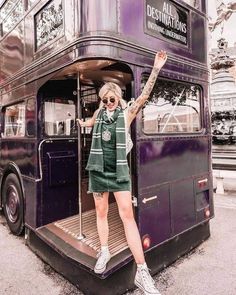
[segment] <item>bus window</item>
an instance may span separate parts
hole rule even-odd
[[[25,135],[25,106],[22,102],[21,104],[13,105],[6,107],[5,114],[5,120],[3,137],[24,137]]]
[[[1,28],[2,32],[1,31],[2,36],[12,30],[13,27],[20,21],[23,16],[24,12],[24,4],[23,0],[18,0],[20,1],[6,1],[4,5],[2,7],[0,11]]]
[[[44,108],[44,113],[45,131],[46,135],[53,136],[65,136],[74,135],[76,131],[75,120],[75,112],[76,108],[75,103],[73,100],[69,100],[58,98],[53,98],[45,101]]]
[[[50,1],[45,7],[36,14],[35,19],[36,37],[35,35],[36,45],[35,44],[36,50],[37,50],[50,41],[54,40],[54,39],[59,37],[62,36],[63,32],[63,21],[64,23],[63,17],[62,0],[56,0],[58,1],[53,0],[55,1]]]
[[[153,90],[152,96],[143,110],[143,120],[144,118],[143,127],[145,133],[191,133],[200,131],[200,96],[201,92],[199,86],[189,84],[185,84],[173,81],[159,80]]]

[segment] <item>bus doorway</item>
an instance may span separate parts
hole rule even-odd
[[[36,236],[44,240],[47,244],[66,256],[70,256],[74,262],[82,265],[89,271],[93,270],[97,253],[101,249],[96,226],[96,216],[92,194],[88,190],[88,173],[86,167],[92,140],[92,128],[82,128],[78,130],[76,123],[77,116],[87,121],[99,106],[100,100],[97,93],[104,82],[109,81],[107,77],[121,86],[124,99],[132,97],[132,90],[131,86],[132,72],[128,66],[121,64],[113,64],[111,68],[103,70],[83,72],[78,76],[73,74],[71,79],[60,79],[59,75],[41,87],[38,97],[39,117],[41,122],[39,162],[42,168],[42,173],[39,185],[41,192],[39,202],[44,205],[40,207],[36,232]],[[106,271],[102,274],[103,278],[107,277],[113,270],[119,268],[132,258],[128,248],[122,223],[114,197],[110,193],[109,200],[109,213],[108,218],[110,231],[109,240],[110,251],[113,258]],[[36,248],[32,232],[30,231],[27,242],[32,248]]]

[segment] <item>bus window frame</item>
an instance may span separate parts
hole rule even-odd
[[[29,138],[26,131],[26,110],[28,99],[24,99],[26,100],[20,100],[16,102],[9,104],[3,106],[1,110],[2,116],[2,120],[1,137],[3,139],[11,140],[18,139],[24,139]],[[5,128],[6,120],[5,122],[6,114],[6,109],[9,107],[19,105],[21,104],[24,105],[24,125],[25,123],[24,130],[24,135],[20,136],[11,136],[5,135]]]
[[[36,13],[33,14],[33,30],[34,38],[33,36],[34,42],[33,47],[34,55],[35,57],[39,53],[45,49],[49,47],[54,43],[63,38],[65,38],[65,5],[64,0],[61,0],[62,5],[63,19],[63,23],[62,34],[56,37],[37,48],[37,39],[36,16],[47,6],[52,2],[54,2],[54,0],[48,0],[47,2],[42,4],[39,8]]]
[[[37,122],[36,118],[37,106],[36,101],[34,97],[30,97],[25,100],[26,109],[25,107],[25,122],[26,120],[25,129],[25,137],[30,138],[36,138],[37,136]],[[33,118],[34,126],[33,125],[34,129],[34,134],[31,135],[29,132],[28,125],[29,127],[28,123],[29,124],[28,120],[29,118],[27,116],[27,112],[29,111],[28,106],[30,100],[32,100],[34,104],[34,108],[33,110],[34,114]]]
[[[71,100],[75,103],[73,104],[75,107],[75,113],[74,126],[73,126],[75,129],[75,134],[65,135],[67,134],[57,134],[49,135],[46,131],[45,125],[46,127],[45,120],[45,102],[50,99],[54,99],[57,97],[44,97],[42,101],[42,111],[41,122],[42,122],[41,126],[41,130],[43,137],[48,138],[70,138],[77,137],[77,127],[76,123],[77,113],[77,101],[70,98],[60,97],[60,99],[65,100]],[[65,127],[64,125],[63,129]]]
[[[154,136],[171,137],[182,136],[180,137],[199,135],[203,133],[205,129],[204,126],[204,117],[202,113],[203,112],[204,102],[203,88],[200,84],[186,81],[182,81],[175,79],[170,79],[163,77],[159,77],[156,82],[155,84],[160,81],[165,81],[178,83],[184,85],[184,84],[196,86],[199,88],[199,131],[191,132],[149,132],[145,131],[144,124],[143,108],[142,107],[142,112],[141,129],[143,134],[153,137]],[[144,78],[146,78],[151,74],[147,73],[143,73],[141,77],[141,81]],[[154,89],[155,87],[155,85],[154,84]]]
[[[17,2],[16,2],[3,20],[0,19],[0,39],[3,39],[9,34],[21,23],[25,16],[26,8],[26,1],[24,0],[17,0]],[[23,13],[19,20],[15,24],[10,30],[5,33],[3,31],[3,23],[12,12],[17,6],[20,1],[22,1],[23,7]],[[7,1],[6,1],[4,3],[3,1],[1,8],[0,6],[0,11],[4,5]]]

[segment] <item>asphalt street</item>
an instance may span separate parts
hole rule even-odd
[[[197,248],[154,277],[157,286],[163,295],[232,295],[236,294],[236,206],[236,194],[228,194],[224,195],[215,195],[215,218],[211,220],[211,237]],[[0,294],[9,295],[79,295],[83,294],[61,276],[53,271],[49,266],[45,264],[25,245],[23,237],[15,237],[9,231],[2,213],[0,214]],[[125,295],[140,295],[142,294],[139,290],[135,290]]]

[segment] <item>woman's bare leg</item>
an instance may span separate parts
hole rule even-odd
[[[139,288],[146,294],[161,295],[157,288],[155,287],[154,282],[150,274],[147,266],[145,262],[141,241],[138,229],[133,214],[132,201],[131,197],[131,193],[127,191],[119,192],[114,193],[118,206],[120,216],[123,222],[126,236],[128,244],[132,253],[137,264],[137,270],[134,281],[135,285]]]
[[[108,239],[109,231],[108,220],[107,218],[109,205],[108,204],[108,200],[109,194],[110,193],[106,192],[102,194],[102,197],[98,197],[97,194],[94,194],[94,199],[96,212],[97,224],[97,229],[101,246],[107,246],[108,244]]]
[[[116,192],[114,193],[118,207],[120,216],[122,220],[124,225],[125,233],[128,245],[132,253],[137,264],[143,264],[145,261],[140,236],[135,219],[134,219],[132,203],[131,193],[128,191],[122,191],[120,192]]]

